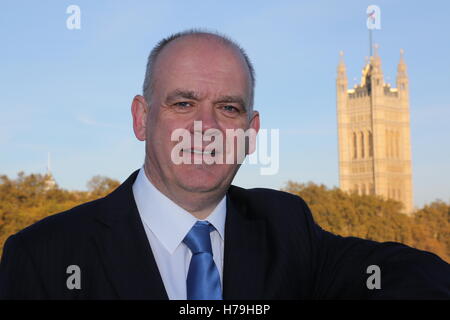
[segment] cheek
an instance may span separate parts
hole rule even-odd
[[[167,142],[166,135],[170,141],[171,128],[171,122],[165,119],[164,118],[161,112],[154,112],[149,115],[150,118],[148,122],[147,131],[147,136],[151,139],[156,143],[162,143]]]
[[[158,123],[156,123],[154,127],[150,129],[151,141],[153,145],[154,152],[158,154],[163,158],[171,157],[172,150],[181,140],[180,136],[181,136],[180,132],[184,132],[186,134],[190,136],[188,130],[176,125],[172,122],[167,122],[161,121]]]
[[[147,129],[147,142],[149,146],[149,152],[159,156],[163,155],[167,152],[160,152],[164,150],[169,146],[170,148],[170,143],[171,133],[168,127],[158,122],[151,121]]]
[[[244,131],[248,128],[249,124],[246,115],[241,116],[234,118],[229,118],[220,114],[217,116],[218,120],[219,129],[223,131],[223,133],[225,133],[227,129],[235,130],[238,129],[243,129]]]

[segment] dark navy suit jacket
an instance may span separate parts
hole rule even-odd
[[[288,193],[266,189],[247,189],[231,186],[227,194],[227,213],[225,225],[225,236],[223,278],[223,299],[412,299],[431,298],[450,299],[450,265],[431,253],[414,249],[398,243],[379,243],[352,237],[341,237],[322,230],[313,220],[310,210],[300,197]],[[137,170],[120,186],[106,197],[46,218],[15,234],[6,241],[0,267],[0,299],[169,299],[166,292],[133,197],[132,186],[137,174]],[[77,265],[80,269],[81,288],[69,290],[66,283],[69,276],[66,269],[71,265]],[[367,289],[367,279],[372,275],[367,273],[369,265],[376,265],[380,268],[381,289]]]

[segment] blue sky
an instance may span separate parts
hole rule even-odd
[[[379,42],[385,80],[394,84],[400,48],[404,48],[410,79],[410,96],[414,191],[415,205],[420,206],[437,198],[450,201],[450,50],[448,13],[450,9],[449,1],[386,1],[208,1],[204,0],[184,1],[12,1],[2,2],[0,17],[0,173],[15,177],[18,171],[45,173],[47,152],[51,152],[53,173],[60,186],[70,189],[85,189],[86,183],[93,175],[99,174],[122,180],[143,163],[145,145],[134,138],[131,125],[130,103],[134,95],[141,93],[147,55],[158,40],[174,32],[195,27],[217,30],[232,37],[244,47],[255,65],[257,77],[255,108],[261,112],[263,129],[280,128],[280,169],[278,175],[260,176],[258,167],[245,165],[233,181],[240,186],[281,188],[287,180],[322,183],[330,187],[338,186],[338,166],[335,91],[335,78],[339,51],[344,50],[350,86],[359,78],[368,50],[368,35],[365,10],[369,4],[377,4],[381,9],[381,30],[374,32],[374,42]],[[81,8],[81,30],[66,29],[67,8],[72,3]]]

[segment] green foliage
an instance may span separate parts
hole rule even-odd
[[[301,184],[289,181],[284,191],[299,195],[307,202],[317,223],[323,228],[331,232],[344,236],[354,236],[382,242],[387,241],[401,242],[416,248],[432,252],[450,262],[450,205],[440,201],[436,201],[415,212],[412,217],[401,213],[402,206],[400,202],[385,199],[380,196],[351,194],[344,192],[338,188],[330,189],[323,185],[317,185],[313,183]]]

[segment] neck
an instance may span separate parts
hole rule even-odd
[[[202,220],[207,218],[221,201],[227,190],[218,189],[207,192],[194,192],[175,187],[169,188],[159,176],[151,174],[156,170],[150,170],[147,161],[144,165],[144,170],[147,178],[157,189],[171,200],[198,219]]]

